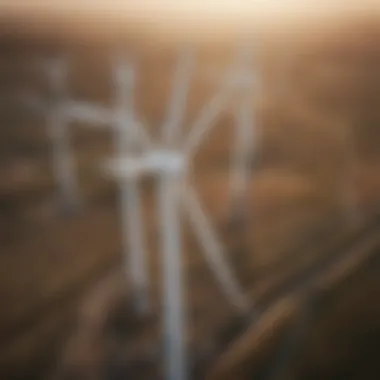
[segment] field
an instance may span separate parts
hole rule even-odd
[[[256,308],[247,318],[231,306],[218,286],[188,223],[183,222],[183,245],[184,275],[187,284],[188,342],[194,378],[227,379],[284,379],[275,369],[284,367],[286,379],[378,379],[380,371],[376,358],[380,346],[379,267],[380,231],[378,220],[380,208],[380,112],[378,107],[380,82],[380,29],[366,25],[353,31],[342,30],[327,40],[302,36],[260,45],[255,55],[260,81],[252,107],[255,123],[255,143],[251,149],[249,183],[246,197],[240,200],[245,212],[234,219],[228,199],[231,149],[235,129],[234,106],[239,100],[238,95],[220,116],[194,159],[191,179],[226,249],[226,257]],[[114,180],[105,177],[100,170],[102,163],[114,153],[112,130],[77,124],[70,125],[71,145],[76,166],[82,205],[74,214],[61,207],[51,166],[51,150],[45,118],[22,107],[19,95],[31,93],[47,98],[52,96],[44,74],[38,72],[32,63],[40,57],[64,51],[72,58],[67,84],[71,98],[94,102],[112,107],[115,93],[110,70],[111,47],[105,43],[94,45],[72,45],[3,38],[0,49],[1,117],[0,147],[0,378],[13,379],[38,378],[71,379],[152,379],[161,378],[160,320],[161,290],[159,231],[154,183],[148,180],[141,184],[151,280],[152,313],[141,319],[132,308],[129,285],[121,272],[121,233],[118,188]],[[170,94],[170,84],[177,57],[175,49],[135,44],[129,48],[138,50],[139,68],[135,103],[151,136],[159,136]],[[216,72],[227,67],[233,53],[230,46],[200,49],[183,128],[185,136],[203,104],[211,97],[218,85],[203,75],[211,67]],[[292,343],[294,331],[302,336],[292,359],[282,355]]]

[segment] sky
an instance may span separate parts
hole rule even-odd
[[[194,33],[205,36],[208,32],[218,29],[241,31],[247,30],[252,31],[277,28],[279,31],[300,26],[305,27],[319,24],[349,15],[380,12],[380,0],[374,0],[137,0],[16,0],[1,0],[0,5],[0,18],[22,18],[28,21],[34,20],[39,27],[49,23],[50,27],[55,27],[62,21],[74,23],[77,27],[84,23],[87,28],[92,27],[95,32],[116,22],[123,24],[125,28],[145,25],[153,33],[160,32],[164,29],[183,35]],[[81,22],[82,18],[86,18],[87,22]]]

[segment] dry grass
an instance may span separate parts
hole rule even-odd
[[[226,255],[251,297],[262,301],[291,277],[304,271],[328,253],[324,248],[336,236],[345,235],[352,226],[348,217],[358,208],[360,218],[354,221],[360,225],[380,208],[379,154],[375,148],[380,141],[377,87],[380,52],[372,34],[358,42],[323,42],[324,47],[288,42],[294,62],[293,71],[289,72],[281,54],[275,54],[276,43],[259,51],[258,59],[264,71],[261,96],[257,100],[257,149],[252,155],[253,165],[245,207],[248,219],[243,229],[228,224],[229,157],[234,125],[233,115],[230,108],[221,117],[194,160],[194,171],[191,178],[221,237],[228,248]],[[118,267],[121,257],[119,216],[116,208],[115,183],[99,176],[99,163],[112,152],[112,133],[102,131],[90,131],[77,124],[70,130],[81,192],[86,205],[78,216],[68,219],[61,218],[54,197],[54,181],[50,167],[49,146],[44,122],[3,106],[4,128],[0,131],[1,157],[0,202],[2,209],[0,228],[8,231],[1,243],[0,274],[0,372],[6,376],[23,376],[30,369],[52,359],[44,356],[55,350],[66,333],[81,299],[110,269]],[[189,345],[199,361],[217,357],[231,337],[221,337],[239,319],[224,299],[203,259],[201,250],[190,231],[184,227],[184,254],[189,287]],[[110,361],[109,354],[131,359],[133,347],[138,347],[135,359],[148,360],[146,378],[152,379],[156,367],[150,363],[159,358],[152,348],[158,341],[158,321],[132,321],[148,329],[144,336],[123,336],[122,343],[129,343],[123,352],[115,336],[107,336],[112,324],[102,320],[94,327],[97,318],[104,318],[111,300],[99,301],[96,287],[93,304],[95,311],[86,303],[87,314],[79,321],[79,335],[71,339],[62,363],[62,374],[71,370],[83,379],[94,379],[93,374]],[[158,128],[163,121],[170,88],[169,83],[175,63],[173,51],[146,50],[140,56],[140,81],[137,90],[137,105],[152,134],[158,135]],[[85,49],[77,48],[69,83],[72,96],[112,106],[114,93],[106,59],[108,50]],[[9,99],[16,86],[15,77],[21,87],[38,88],[41,94],[47,89],[19,62],[38,54],[31,49],[23,53],[5,47],[1,59],[2,94]],[[154,304],[157,311],[161,303],[158,246],[158,224],[151,184],[145,184],[145,213]],[[188,129],[199,108],[210,96],[215,87],[196,78],[191,91],[184,129]],[[225,52],[201,56],[202,65],[213,59],[221,66],[226,66]],[[316,358],[314,363],[300,370],[304,374],[325,361]],[[132,366],[131,373],[143,380],[142,370]],[[353,188],[354,200],[345,192]],[[113,285],[116,295],[120,290],[120,285]],[[379,287],[374,279],[371,287]],[[264,325],[271,320],[264,318]]]

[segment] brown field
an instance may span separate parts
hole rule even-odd
[[[380,29],[366,25],[351,31],[342,30],[330,39],[299,37],[259,45],[256,54],[260,85],[255,101],[256,145],[252,147],[250,179],[246,199],[241,199],[247,219],[232,221],[227,196],[234,122],[233,103],[218,119],[194,160],[191,178],[226,248],[226,256],[249,296],[258,305],[255,316],[242,316],[231,307],[220,290],[187,223],[183,226],[184,274],[187,283],[188,341],[194,378],[241,380],[248,379],[379,379],[380,370],[377,358],[380,349],[380,309],[378,299],[380,288],[380,231],[378,217],[380,209]],[[44,119],[23,109],[18,98],[20,93],[38,93],[47,98],[51,95],[46,80],[32,68],[33,59],[57,52],[58,43],[3,38],[0,44],[0,158],[0,378],[9,379],[161,379],[160,317],[159,225],[157,221],[154,184],[148,181],[141,184],[151,278],[152,314],[140,319],[130,305],[131,296],[128,283],[120,273],[121,243],[117,189],[114,181],[103,176],[100,169],[102,162],[113,154],[113,136],[111,131],[77,124],[71,126],[70,133],[83,206],[74,216],[63,213],[57,201],[56,185],[51,171],[50,148]],[[159,128],[164,119],[176,55],[173,49],[139,45],[139,80],[136,92],[137,107],[152,135],[159,136]],[[109,67],[110,47],[103,41],[99,46],[82,44],[59,46],[73,57],[68,83],[70,97],[112,106],[114,93]],[[202,77],[202,70],[210,64],[225,68],[230,58],[231,47],[201,50],[189,98],[184,131],[188,130],[201,106],[216,88]],[[293,326],[301,326],[301,340],[290,360],[282,360],[298,329]]]

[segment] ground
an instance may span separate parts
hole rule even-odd
[[[50,97],[44,74],[38,75],[32,63],[34,58],[51,53],[51,47],[26,41],[3,41],[0,59],[1,102],[0,233],[1,244],[0,265],[0,371],[5,378],[39,377],[48,367],[58,379],[69,375],[91,380],[104,371],[113,379],[116,371],[138,378],[154,379],[159,371],[155,365],[160,359],[158,313],[160,306],[159,224],[157,220],[154,182],[141,184],[144,197],[144,214],[152,284],[153,314],[140,320],[128,305],[119,309],[119,305],[131,292],[120,271],[122,256],[118,190],[113,180],[102,176],[100,164],[113,153],[113,132],[76,124],[69,130],[83,204],[73,215],[59,207],[55,182],[51,172],[50,145],[43,118],[21,108],[19,94],[31,92]],[[249,296],[263,312],[265,322],[271,321],[271,308],[267,305],[288,281],[335,253],[335,245],[350,238],[356,229],[366,225],[378,214],[380,205],[380,157],[377,147],[380,141],[378,100],[380,51],[376,32],[341,33],[341,39],[309,43],[304,39],[287,41],[289,48],[278,50],[275,42],[267,49],[261,48],[257,55],[257,69],[262,75],[259,89],[252,105],[255,114],[255,143],[251,147],[249,182],[246,198],[242,199],[245,219],[232,221],[228,200],[231,145],[235,128],[233,102],[218,119],[194,160],[191,179],[226,249],[227,258]],[[374,336],[379,337],[379,308],[373,305],[378,288],[378,246],[367,250],[375,255],[348,283],[329,295],[334,301],[324,301],[325,309],[311,329],[298,367],[289,369],[289,379],[324,378],[343,376],[346,369],[355,378],[347,363],[359,356],[352,348],[358,346],[375,350],[380,340],[368,338],[369,324]],[[185,221],[183,231],[185,275],[188,288],[189,350],[193,357],[194,371],[204,371],[214,364],[218,374],[218,358],[228,355],[228,345],[240,337],[250,319],[240,315],[227,301],[202,255],[202,250]],[[157,136],[164,118],[176,56],[175,52],[151,47],[140,50],[139,77],[136,92],[136,104],[150,133]],[[70,49],[73,59],[68,84],[71,97],[112,105],[114,93],[109,67],[109,49],[78,46]],[[190,93],[183,131],[188,131],[192,121],[215,89],[210,79],[202,76],[203,69],[215,64],[222,69],[228,64],[226,51],[202,51]],[[253,370],[240,363],[238,355],[236,360],[239,376],[225,372],[230,379],[249,378]],[[347,353],[333,357],[331,345],[346,338]],[[297,310],[299,303],[291,298],[284,310]],[[341,315],[351,316],[339,331]],[[248,359],[256,356],[248,344]],[[334,359],[327,360],[326,346]],[[113,315],[125,317],[120,321],[111,319]],[[256,362],[268,360],[263,353]],[[369,298],[359,297],[360,288]],[[349,334],[350,329],[357,329],[355,337]],[[288,314],[290,322],[297,311]],[[77,323],[78,305],[81,315]]]

